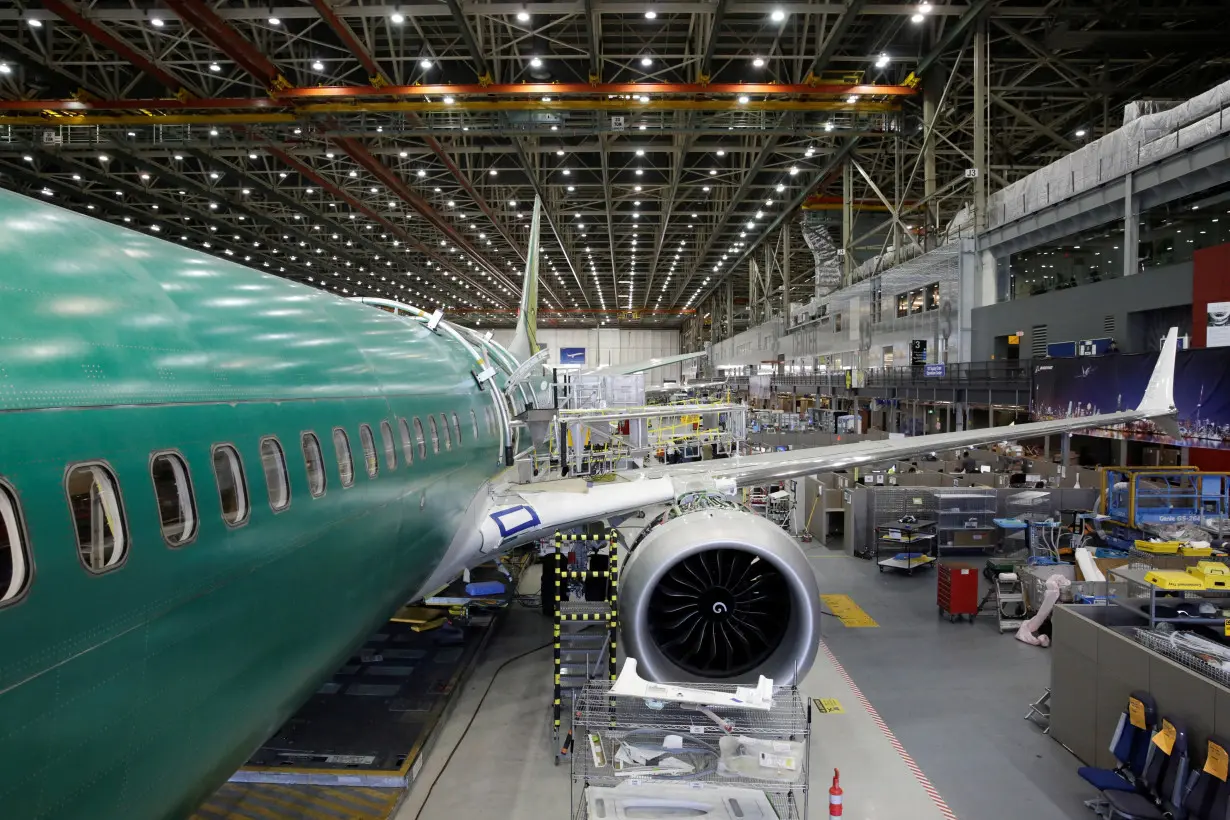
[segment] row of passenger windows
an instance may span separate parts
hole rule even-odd
[[[68,473],[65,488],[77,538],[80,561],[87,570],[98,575],[120,567],[128,553],[129,543],[118,479],[104,463],[94,462],[73,465]],[[185,459],[176,451],[157,451],[151,455],[150,468],[160,519],[161,534],[170,547],[181,547],[192,541],[200,528],[191,476]],[[427,457],[427,435],[434,453],[440,453],[441,438],[447,451],[463,445],[461,422],[457,414],[427,416],[427,429],[419,418],[397,418],[398,442],[389,421],[379,423],[384,470],[395,471],[398,465],[398,443],[406,467]],[[28,541],[16,494],[12,487],[0,479],[0,607],[18,600],[28,587],[32,573]],[[218,490],[223,521],[232,528],[247,523],[252,508],[241,453],[231,444],[216,444],[212,450],[212,466]],[[285,452],[277,436],[262,437],[259,451],[270,507],[276,513],[286,510],[291,504],[291,488]],[[325,456],[316,433],[304,432],[300,442],[311,497],[320,499],[327,491]],[[339,426],[331,432],[341,486],[352,487],[355,480],[355,465],[348,432]],[[370,478],[377,478],[382,465],[372,427],[364,423],[359,427],[362,467]],[[488,407],[484,418],[488,434],[496,433],[496,414]],[[470,409],[471,429],[476,441],[480,435],[477,415]]]

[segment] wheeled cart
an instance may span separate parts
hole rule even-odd
[[[940,616],[947,616],[951,622],[955,622],[963,616],[972,624],[979,610],[978,589],[979,572],[976,567],[963,563],[939,564],[937,579],[937,606]]]

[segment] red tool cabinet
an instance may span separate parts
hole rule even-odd
[[[953,623],[965,614],[972,624],[978,612],[979,570],[968,564],[961,563],[939,564],[937,579],[937,605],[940,616],[947,616]]]

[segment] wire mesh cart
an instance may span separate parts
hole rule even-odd
[[[576,820],[592,817],[588,806],[597,800],[607,818],[621,816],[601,801],[619,800],[621,783],[644,787],[633,801],[642,801],[650,788],[659,787],[664,797],[684,784],[696,795],[721,795],[723,790],[744,790],[762,805],[769,805],[781,820],[803,820],[807,817],[808,769],[810,734],[810,702],[794,687],[775,688],[773,708],[763,710],[654,701],[639,697],[612,696],[610,681],[595,681],[579,691],[574,702],[575,751],[571,761],[572,788],[571,817]],[[730,692],[729,685],[681,684],[690,688]]]

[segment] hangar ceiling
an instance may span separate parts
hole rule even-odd
[[[234,0],[19,0],[0,9],[0,185],[272,273],[345,295],[380,295],[446,311],[463,321],[503,326],[514,321],[533,198],[545,202],[540,319],[544,324],[679,326],[730,280],[736,304],[748,299],[748,258],[791,256],[793,277],[785,298],[809,297],[811,256],[796,226],[799,219],[831,219],[839,243],[844,167],[855,208],[850,258],[865,258],[908,236],[928,241],[975,195],[967,170],[977,166],[991,191],[1116,128],[1128,100],[1186,98],[1225,78],[1227,18],[1219,1],[978,0],[928,3],[566,0],[562,2],[307,0],[301,3]]]

